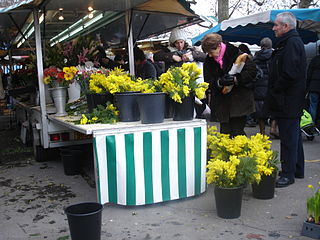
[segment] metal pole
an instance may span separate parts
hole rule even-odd
[[[133,22],[131,18],[132,18],[132,14],[131,10],[127,10],[129,11],[126,11],[126,27],[128,39],[127,41],[129,60],[129,67],[130,73],[131,75],[135,75],[134,64],[134,57],[133,46],[134,48],[133,41],[133,35],[132,26]]]
[[[45,89],[43,79],[43,58],[42,54],[41,35],[39,21],[39,16],[37,8],[33,11],[34,23],[35,32],[36,50],[37,65],[38,79],[40,101],[41,119],[42,123],[41,124],[43,140],[43,145],[44,149],[49,147],[48,130],[46,108]]]

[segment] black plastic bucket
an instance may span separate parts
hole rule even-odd
[[[141,123],[146,124],[161,123],[164,121],[165,101],[165,94],[161,92],[157,92],[155,93],[143,93],[139,94],[137,99],[139,107],[141,122]]]
[[[114,96],[110,93],[102,93],[100,94],[94,93],[90,94],[86,94],[88,110],[90,112],[92,112],[94,108],[95,108],[99,105],[105,106],[106,108],[107,102],[113,103],[114,101]]]
[[[252,184],[252,189],[253,197],[259,199],[272,199],[274,196],[275,191],[276,173],[272,173],[274,174],[268,176],[264,175],[262,175],[261,180],[259,184],[255,184],[257,183]]]
[[[60,149],[60,153],[64,169],[64,173],[69,176],[76,175],[80,173],[80,169],[79,158],[81,157],[82,153],[82,151],[80,150],[75,150],[67,148],[63,149]]]
[[[65,213],[67,216],[72,240],[101,240],[101,229],[102,215],[103,205],[99,203],[95,202],[84,202],[86,203],[81,203],[69,206],[65,209]]]
[[[140,119],[140,114],[138,105],[137,100],[137,92],[125,92],[123,93],[116,93],[115,98],[115,103],[120,113],[119,116],[119,120],[122,122],[130,122],[139,121]]]
[[[170,96],[166,94],[165,101],[165,118],[173,118],[173,111],[174,113],[173,102],[174,102],[170,97]]]
[[[182,99],[182,103],[174,102],[173,105],[174,111],[173,116],[173,120],[176,121],[181,121],[192,120],[194,115],[194,106],[195,98],[194,96],[190,96]]]

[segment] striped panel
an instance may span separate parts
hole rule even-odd
[[[201,193],[206,190],[205,176],[206,156],[206,127],[187,127],[182,129],[157,130],[150,132],[138,132],[127,134],[120,133],[115,135],[107,136],[96,136],[94,140],[94,146],[96,161],[98,198],[101,203],[111,202],[123,205],[143,205],[193,196]]]

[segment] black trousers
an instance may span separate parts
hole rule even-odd
[[[283,119],[275,118],[278,124],[280,139],[280,157],[282,172],[282,176],[287,178],[294,179],[295,174],[304,176],[304,153],[301,134],[300,127],[300,118],[294,119]]]
[[[228,134],[232,137],[239,135],[246,135],[244,131],[245,126],[246,122],[246,116],[243,116],[239,117],[234,117],[229,119],[229,122],[220,123],[220,133]]]

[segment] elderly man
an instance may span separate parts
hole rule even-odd
[[[275,49],[273,53],[270,66],[268,94],[265,100],[265,107],[269,114],[276,119],[279,128],[280,142],[280,157],[282,170],[279,178],[276,182],[276,187],[286,187],[295,182],[295,178],[304,178],[304,154],[299,124],[304,102],[306,83],[306,57],[304,45],[296,30],[296,18],[289,12],[284,12],[277,15],[273,28],[276,38],[277,38],[274,45]]]

